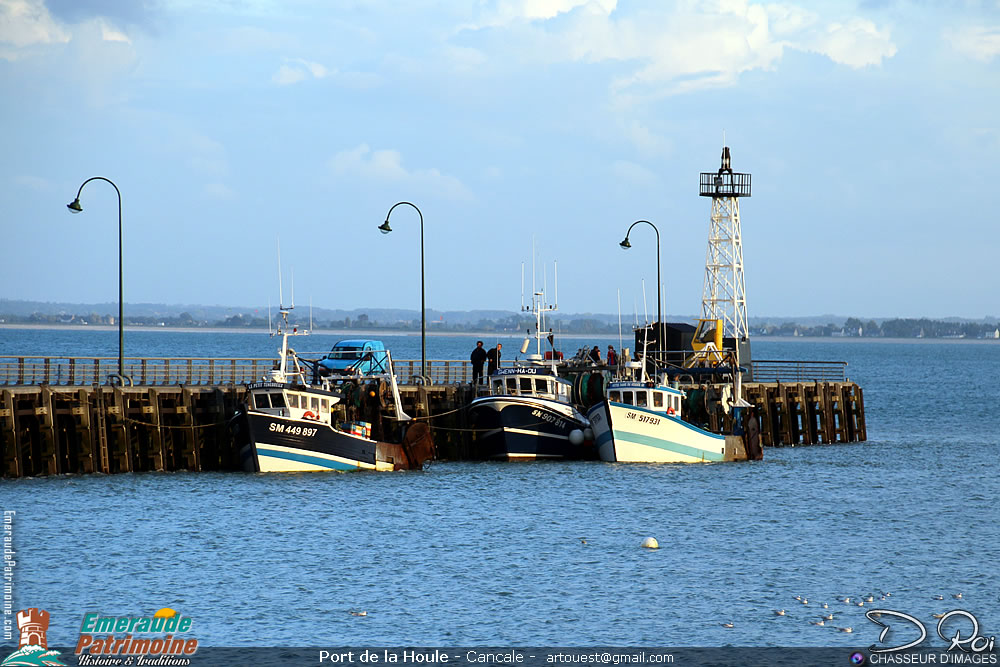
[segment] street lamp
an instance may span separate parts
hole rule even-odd
[[[82,183],[74,200],[66,207],[73,213],[79,213],[83,210],[80,201],[80,195],[85,185],[94,180],[104,180],[113,186],[118,196],[118,221],[119,243],[119,316],[118,320],[119,328],[119,338],[118,373],[119,383],[124,384],[126,379],[124,372],[124,322],[123,299],[123,280],[122,261],[123,257],[122,246],[122,212],[121,195],[117,186],[109,179],[100,176],[90,178]]]
[[[656,233],[657,245],[657,320],[660,331],[658,338],[658,347],[661,352],[665,344],[663,324],[661,312],[661,305],[662,301],[661,294],[660,255],[660,237],[657,227],[652,223],[647,220],[638,220],[629,227],[624,240],[620,242],[620,246],[623,250],[627,250],[632,247],[629,241],[629,236],[631,231],[637,224],[644,223],[650,225]]]
[[[408,205],[417,211],[420,219],[421,287],[421,377],[424,382],[428,381],[426,361],[426,313],[425,298],[424,267],[424,223],[422,213],[418,207],[410,202],[406,201],[402,201],[393,205],[389,210],[386,217],[385,222],[378,227],[379,231],[385,234],[389,234],[392,230],[389,224],[389,218],[393,210],[400,205]]]

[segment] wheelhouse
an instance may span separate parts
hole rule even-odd
[[[666,414],[680,416],[685,392],[673,388],[661,385],[656,385],[651,382],[612,382],[608,388],[608,399],[613,402],[639,407]]]
[[[547,373],[544,369],[525,367],[501,368],[494,374],[490,376],[490,390],[492,395],[527,396],[557,401],[561,403],[570,403],[572,394],[572,385],[569,381]]]
[[[249,394],[249,408],[256,412],[295,419],[307,419],[329,424],[331,420],[331,408],[340,401],[340,397],[331,392],[327,392],[314,389],[297,389],[293,386],[271,382],[260,382],[248,386]]]

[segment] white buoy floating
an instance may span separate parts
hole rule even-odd
[[[654,549],[658,549],[659,547],[658,541],[652,537],[648,537],[643,540],[641,545],[643,548]]]

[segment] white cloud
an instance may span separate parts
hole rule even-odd
[[[300,68],[296,68],[285,65],[281,65],[276,73],[272,77],[272,82],[281,85],[290,85],[306,79],[307,75],[306,71]]]
[[[882,60],[894,56],[898,49],[891,40],[888,29],[880,30],[869,20],[854,18],[844,23],[832,23],[826,26],[824,30],[814,35],[811,42],[800,43],[797,48],[821,53],[837,63],[856,68],[881,64]]]
[[[473,198],[468,189],[455,177],[441,172],[436,168],[409,170],[403,165],[402,156],[398,151],[389,149],[372,150],[367,144],[362,144],[357,147],[339,152],[332,157],[329,163],[333,174],[340,176],[358,176],[366,180],[385,183],[391,183],[414,190],[430,192],[449,199],[468,200]]]
[[[608,15],[612,13],[617,5],[617,0],[499,0],[490,4],[477,21],[462,28],[477,29],[487,27],[507,26],[511,24],[551,19],[580,8]]]
[[[324,65],[302,59],[288,59],[285,64],[281,65],[277,73],[272,77],[272,81],[279,85],[288,85],[300,82],[310,77],[317,79],[323,79],[337,72],[324,67]]]
[[[732,85],[740,74],[750,70],[772,70],[781,59],[786,48],[822,53],[836,63],[856,68],[878,64],[897,53],[889,29],[860,17],[839,15],[823,16],[794,5],[753,3],[747,0],[684,1],[654,4],[625,13],[617,11],[614,1],[556,0],[536,3],[523,1],[500,3],[488,9],[478,24],[504,30],[503,53],[491,54],[493,58],[509,58],[513,53],[525,63],[597,62],[620,62],[626,70],[611,83],[619,102]]]
[[[68,43],[71,38],[70,34],[55,21],[41,0],[0,0],[0,43],[12,46],[18,49],[41,44]],[[17,57],[17,51],[5,51],[10,56],[4,56],[12,60]]]
[[[103,23],[101,25],[101,34],[103,41],[114,42],[122,42],[131,45],[131,40],[123,33]]]
[[[957,29],[944,30],[943,37],[956,51],[965,56],[988,63],[1000,53],[1000,26],[974,26]]]

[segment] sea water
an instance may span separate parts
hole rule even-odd
[[[1000,542],[997,465],[1000,443],[997,413],[1000,342],[773,340],[753,341],[755,358],[848,361],[847,375],[865,390],[868,442],[767,449],[761,462],[682,465],[571,463],[433,463],[417,472],[274,474],[218,473],[153,473],[0,480],[0,509],[16,511],[10,527],[16,555],[13,608],[43,607],[51,615],[49,645],[74,645],[84,613],[140,617],[167,606],[190,618],[204,646],[470,645],[869,646],[882,629],[863,616],[871,608],[897,609],[924,621],[936,646],[934,614],[961,607],[978,617],[983,635],[1000,630]],[[126,356],[273,357],[279,343],[264,333],[127,331]],[[0,329],[0,355],[117,356],[117,331]],[[428,359],[468,359],[477,335],[428,336]],[[420,336],[381,336],[396,358],[420,358]],[[323,334],[298,347],[323,352],[344,335]],[[616,344],[612,338],[566,340],[561,349]],[[521,339],[499,338],[513,359]],[[657,551],[639,546],[647,535],[659,540]],[[862,607],[838,599],[876,598]],[[810,624],[829,612],[835,616],[822,627]],[[499,339],[480,336],[490,348]]]

